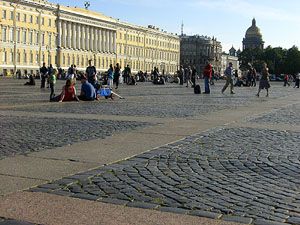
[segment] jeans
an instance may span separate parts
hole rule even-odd
[[[205,93],[210,93],[209,79],[209,77],[205,77],[204,79],[205,87]]]
[[[51,92],[50,95],[50,99],[54,98],[55,86],[55,84],[51,82],[50,83]]]

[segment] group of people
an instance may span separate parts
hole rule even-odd
[[[225,78],[226,78],[226,82],[221,91],[223,94],[230,85],[230,93],[235,95],[234,88],[235,84],[239,81],[238,76],[237,70],[233,70],[233,65],[230,61],[229,65],[224,72]],[[261,75],[259,78],[259,86],[258,93],[255,95],[260,96],[261,89],[266,89],[268,98],[269,94],[269,90],[270,86],[269,79],[269,71],[265,62],[261,71]],[[202,94],[210,94],[210,88],[213,71],[213,69],[209,61],[205,61],[205,66],[203,71],[204,85],[205,90]],[[249,64],[248,72],[246,76],[246,86],[256,86],[256,80],[258,76],[255,69]],[[195,85],[195,77],[197,76],[197,72],[195,68],[187,67],[187,88],[190,83],[193,88]],[[182,65],[177,73],[177,74],[180,81],[180,85],[183,85],[184,81],[184,77],[186,73]],[[300,74],[299,77],[300,79]]]

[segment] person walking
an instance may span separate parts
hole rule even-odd
[[[92,84],[94,87],[96,83],[96,70],[95,66],[92,66],[92,60],[87,61],[89,62],[89,66],[86,68],[86,72],[88,80],[88,82]]]
[[[269,95],[269,90],[270,86],[269,81],[269,74],[267,66],[266,62],[265,64],[264,62],[263,67],[261,73],[261,78],[259,82],[259,88],[258,92],[256,96],[258,96],[259,98],[260,92],[262,89],[266,89],[267,93],[266,97],[270,96]]]
[[[41,88],[45,88],[45,84],[48,73],[48,70],[46,66],[45,62],[44,62],[42,67],[40,68],[41,84]]]
[[[232,62],[229,62],[229,65],[226,69],[224,73],[226,77],[226,82],[222,90],[222,95],[227,88],[230,83],[230,89],[231,93],[230,91],[231,94],[235,94],[233,90],[234,85],[233,82],[233,70],[232,66],[233,66]]]
[[[295,82],[295,84],[294,89],[295,87],[299,88],[299,85],[300,81],[299,83],[300,79],[300,75],[299,71],[296,75]]]
[[[120,67],[119,63],[117,63],[115,69],[114,74],[114,78],[116,85],[116,89],[118,89],[119,82],[120,76]]]
[[[202,94],[210,94],[210,80],[212,73],[212,67],[210,63],[208,62],[210,61],[206,61],[205,63],[205,67],[203,73],[205,88],[205,92]]]
[[[113,82],[114,76],[114,72],[112,64],[110,64],[110,67],[108,71],[108,84],[110,89],[112,90],[113,88]]]

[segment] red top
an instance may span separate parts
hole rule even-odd
[[[204,69],[203,74],[204,78],[205,77],[211,78],[212,70],[212,66],[209,64],[207,64]]]
[[[74,86],[70,86],[70,87],[65,86],[65,96],[63,100],[63,102],[66,101],[71,101],[73,100],[73,96],[75,93],[75,91]]]

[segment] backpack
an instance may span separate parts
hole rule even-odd
[[[194,89],[194,93],[197,94],[201,94],[201,90],[200,85],[195,85]]]

